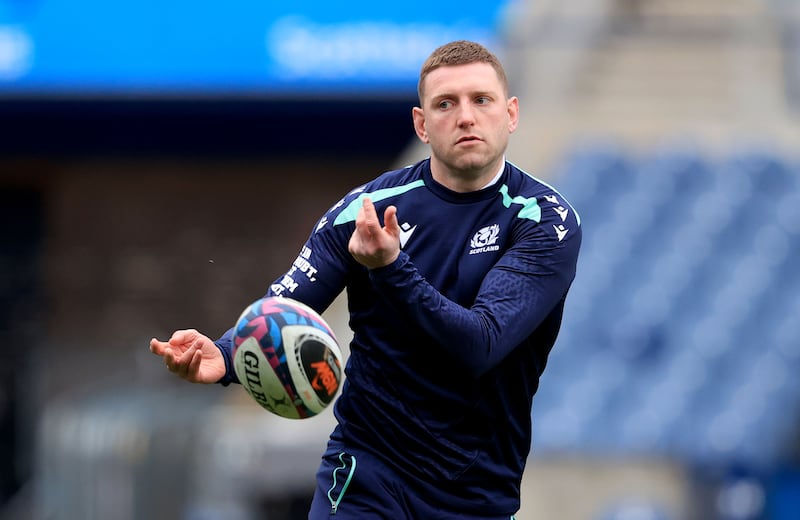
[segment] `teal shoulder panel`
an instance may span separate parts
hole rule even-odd
[[[508,193],[508,186],[504,184],[500,188],[499,192],[502,194],[504,207],[510,208],[511,204],[518,204],[523,206],[517,214],[517,217],[520,218],[532,220],[538,223],[541,219],[541,209],[536,198],[528,198],[520,196],[511,197]]]
[[[373,192],[363,192],[355,199],[350,202],[345,209],[341,211],[334,221],[334,226],[354,221],[363,203],[363,199],[369,197],[374,203],[391,197],[399,195],[420,187],[424,186],[424,180],[420,179],[405,185],[380,189]]]

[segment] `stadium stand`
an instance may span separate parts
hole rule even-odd
[[[584,146],[570,153],[561,172],[564,192],[581,211],[586,238],[574,291],[568,301],[563,333],[552,357],[536,402],[536,449],[658,453],[704,463],[736,460],[759,466],[774,464],[793,449],[790,436],[800,420],[800,391],[794,374],[798,368],[797,320],[800,286],[796,260],[800,245],[796,215],[800,196],[800,168],[789,160],[761,151],[742,151],[716,162],[708,160],[700,150],[685,148],[659,150],[650,157],[634,158],[609,145]]]

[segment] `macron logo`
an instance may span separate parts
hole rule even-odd
[[[563,206],[555,195],[547,195],[543,197],[552,204],[558,206],[553,208],[553,209],[559,216],[564,223],[569,213],[569,210]]]
[[[416,229],[417,225],[412,226],[406,222],[400,225],[401,229],[399,239],[401,248],[405,248],[406,244]]]
[[[569,230],[563,225],[553,225],[553,227],[557,235],[558,239],[559,242],[563,240],[568,232]]]

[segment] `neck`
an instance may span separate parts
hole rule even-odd
[[[503,156],[496,162],[483,168],[477,169],[457,169],[451,168],[445,165],[431,157],[431,171],[433,179],[440,184],[453,191],[459,193],[465,193],[479,190],[485,187],[501,172],[505,165],[505,157]]]

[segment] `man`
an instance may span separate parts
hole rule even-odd
[[[313,277],[290,272],[272,285],[268,294],[292,297],[321,312],[346,288],[353,333],[344,386],[333,411],[339,423],[331,435],[317,477],[317,488],[309,515],[310,519],[510,519],[520,507],[520,485],[531,442],[531,405],[544,367],[559,330],[565,298],[574,277],[581,236],[578,216],[559,193],[504,160],[508,140],[518,123],[518,98],[509,96],[506,75],[498,59],[480,44],[458,40],[436,49],[421,68],[418,106],[411,111],[416,134],[432,149],[430,158],[408,167],[386,173],[348,194],[322,217],[303,248],[316,271]],[[194,330],[176,331],[167,343],[152,339],[150,351],[162,356],[169,369],[188,381],[226,384],[237,381],[231,365],[231,331],[215,342]]]

